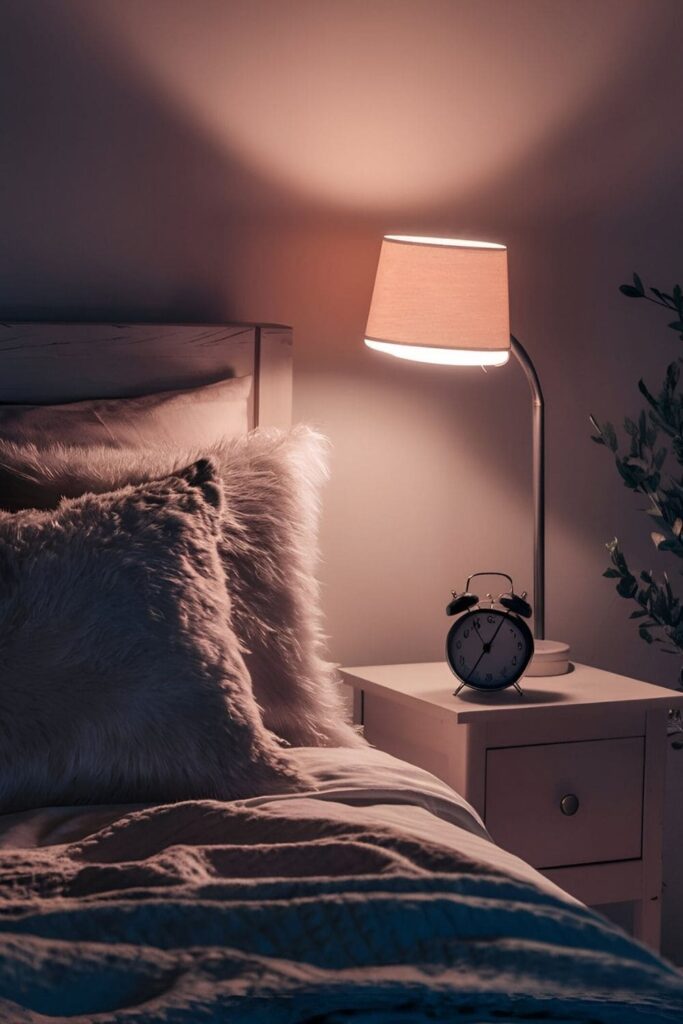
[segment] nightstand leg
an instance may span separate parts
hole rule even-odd
[[[633,920],[634,936],[645,945],[656,952],[659,952],[661,939],[661,897],[655,897],[634,902],[634,916]]]
[[[362,689],[354,688],[353,693],[353,724],[361,726],[364,725],[364,692]]]
[[[662,843],[664,810],[663,805],[664,797],[667,717],[663,711],[651,710],[646,716],[644,798],[642,868],[643,873],[642,894],[643,898],[634,904],[634,936],[651,949],[659,951],[661,938],[662,872]]]

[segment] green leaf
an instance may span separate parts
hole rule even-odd
[[[683,331],[683,321],[673,321],[668,324],[669,327],[675,330],[679,331]]]
[[[643,286],[642,282],[639,276],[634,272],[633,277],[634,284],[640,295],[642,296],[645,294],[645,290]]]
[[[601,428],[601,433],[604,439],[604,443],[609,447],[612,452],[616,452],[618,448],[618,442],[615,429],[611,422],[606,421]]]
[[[638,289],[630,285],[621,285],[618,290],[623,294],[628,297],[642,297],[643,293]]]
[[[638,383],[638,388],[639,390],[654,409],[658,409],[658,404],[655,398],[651,394],[648,389],[643,380],[641,379]]]
[[[638,609],[630,614],[629,619],[636,619],[641,618],[647,615],[647,611],[642,609]]]
[[[616,588],[620,596],[629,599],[634,597],[637,591],[637,583],[634,577],[629,574],[621,578]]]
[[[620,578],[622,574],[615,569],[609,568],[602,573],[603,577],[608,578]]]
[[[649,644],[653,643],[653,637],[649,631],[646,627],[641,625],[639,628],[639,636]]]

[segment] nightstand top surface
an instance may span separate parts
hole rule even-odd
[[[391,692],[393,698],[404,704],[425,704],[451,713],[458,723],[470,723],[492,718],[501,721],[522,711],[555,714],[559,708],[631,707],[635,710],[650,710],[658,707],[683,708],[683,693],[664,687],[575,663],[570,672],[562,676],[524,677],[519,681],[525,697],[521,696],[512,688],[487,695],[465,687],[456,698],[452,693],[459,683],[445,662],[345,668],[341,669],[343,680],[354,688],[384,694]]]

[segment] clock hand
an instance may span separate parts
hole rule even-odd
[[[502,618],[493,636],[489,642],[489,647],[491,646],[502,626],[506,620],[509,614],[509,610],[507,610],[505,614]]]
[[[467,678],[463,682],[468,683],[470,678],[476,669],[482,659],[487,652],[486,646],[485,644],[481,655],[479,657],[468,674]]]
[[[479,638],[482,643],[482,645],[485,645],[485,642],[481,634],[479,629],[473,619],[472,625]]]
[[[481,661],[485,654],[489,653],[494,640],[505,621],[509,613],[508,610],[502,618],[491,639],[488,644],[484,644],[484,648],[481,654],[468,674],[467,679],[464,681],[467,683]]]

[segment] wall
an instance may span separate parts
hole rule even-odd
[[[530,587],[531,555],[528,395],[519,369],[449,371],[399,364],[363,349],[361,341],[381,235],[392,230],[501,240],[510,248],[512,326],[536,359],[548,401],[548,635],[571,641],[577,659],[663,683],[674,682],[679,665],[641,644],[609,582],[602,579],[606,541],[618,532],[637,564],[655,563],[636,504],[619,483],[605,452],[589,442],[588,413],[616,419],[641,407],[635,384],[641,373],[655,384],[680,344],[656,309],[621,298],[616,288],[636,268],[648,282],[667,288],[681,275],[683,65],[679,59],[683,10],[678,0],[515,0],[215,0],[3,0],[0,300],[3,318],[275,319],[296,327],[296,414],[328,432],[334,448],[322,528],[324,600],[333,656],[345,664],[439,659],[447,596],[472,571],[490,566],[512,572],[518,587]],[[666,949],[683,961],[683,897],[673,853],[682,840],[683,754],[671,759]]]

